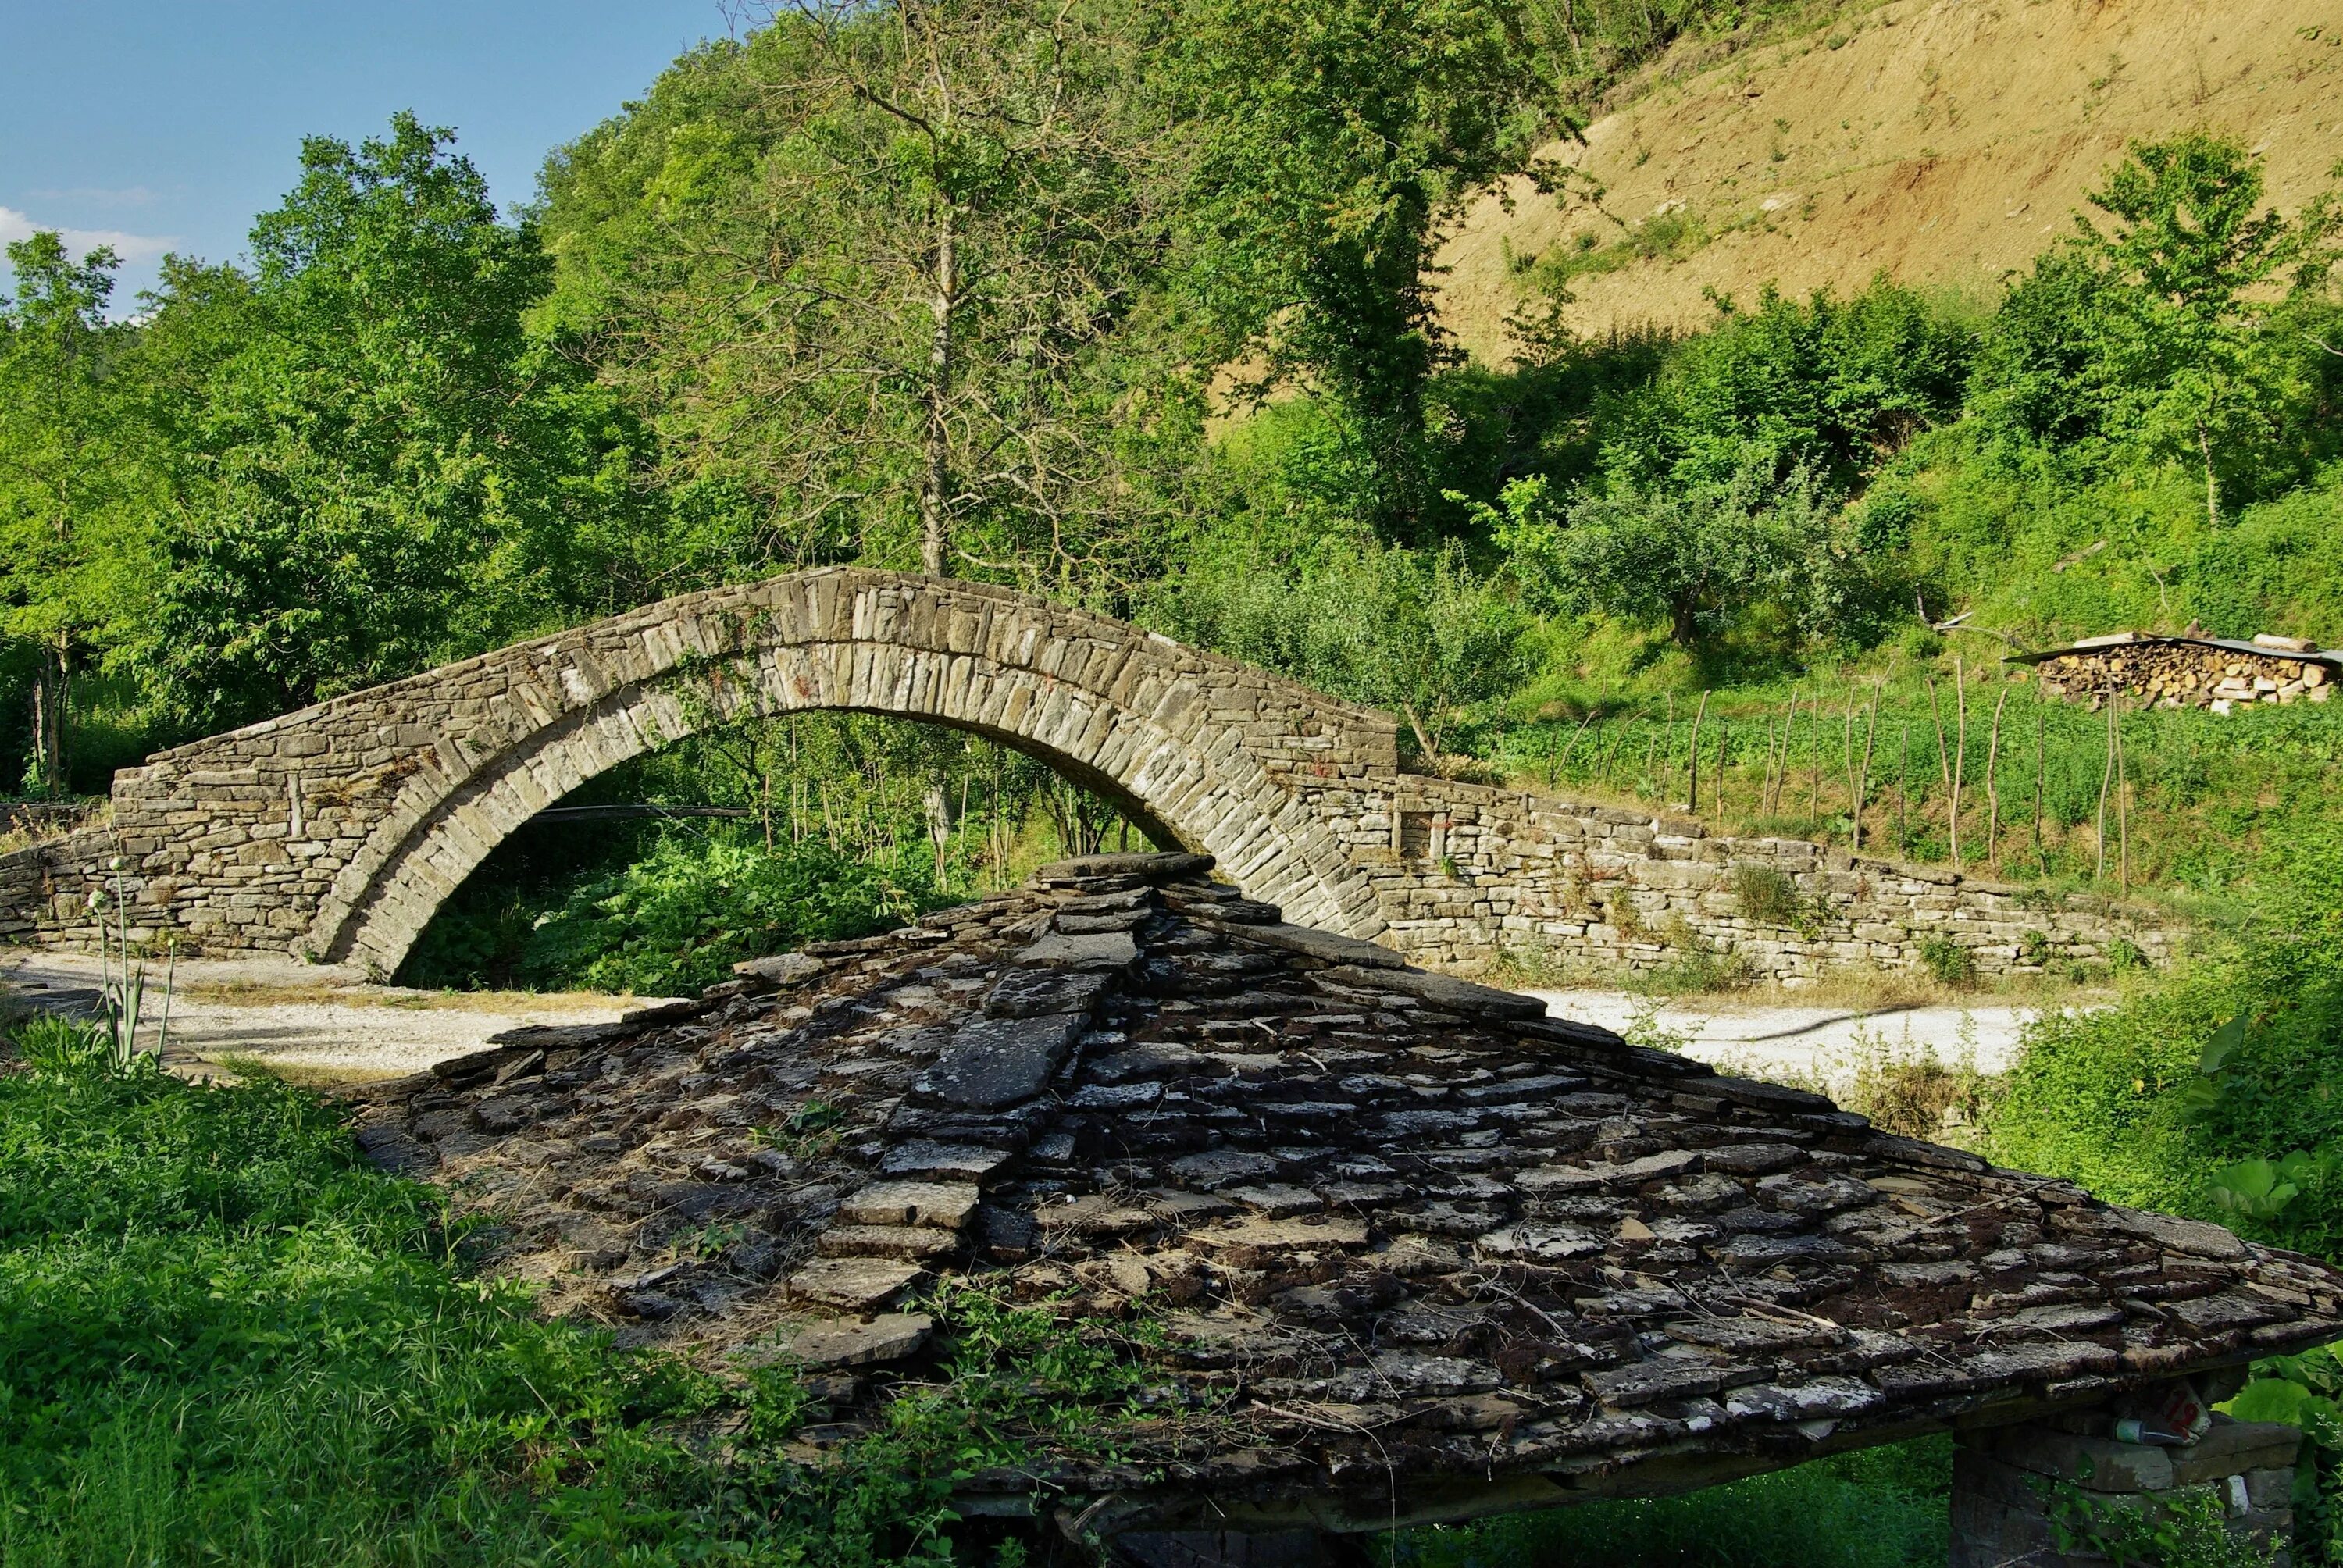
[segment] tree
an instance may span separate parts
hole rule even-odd
[[[116,640],[146,582],[143,468],[139,460],[136,407],[121,374],[133,330],[106,318],[117,262],[113,251],[100,246],[75,261],[56,233],[42,231],[6,247],[18,292],[0,301],[0,635],[33,646],[31,790],[56,793],[67,788],[69,687],[86,657]]]
[[[1121,347],[1162,245],[1138,41],[1112,7],[1019,0],[799,0],[743,43],[717,45],[679,61],[642,104],[558,155],[546,172],[546,215],[564,266],[560,310],[610,379],[654,410],[682,487],[732,487],[769,518],[735,549],[745,561],[852,558],[1009,575],[1035,587],[1121,575],[1137,511],[1119,442],[1162,391],[1125,378]]]
[[[524,319],[549,286],[550,265],[529,226],[502,223],[474,166],[447,150],[452,135],[398,115],[385,139],[305,142],[300,185],[253,229],[254,274],[175,261],[155,306],[147,348],[150,379],[175,391],[157,417],[168,423],[175,495],[163,534],[169,565],[143,658],[188,721],[209,727],[258,717],[400,675],[634,599],[640,578],[628,569],[658,520],[636,485],[640,437],[578,366],[531,341]]]
[[[1863,593],[1865,577],[1835,502],[1811,470],[1801,467],[1778,485],[1773,478],[1769,455],[1760,451],[1728,479],[1590,488],[1561,515],[1542,477],[1515,480],[1502,492],[1498,508],[1482,510],[1533,608],[1544,610],[1597,611],[1633,622],[1664,621],[1677,646],[1697,650],[1737,626],[1768,618],[1798,639],[1824,637],[1842,630]]]
[[[1977,407],[1991,428],[2035,441],[2082,440],[2098,447],[2186,463],[2203,474],[2207,524],[2218,525],[2224,488],[2258,489],[2301,465],[2297,413],[2308,397],[2300,343],[2268,329],[2284,283],[2298,297],[2317,289],[2331,273],[2343,214],[2331,189],[2290,220],[2261,206],[2261,161],[2227,139],[2193,132],[2161,143],[2136,143],[2088,200],[2114,223],[2107,228],[2078,213],[2076,234],[2014,286],[1986,339],[1977,371]]]
[[[1423,396],[1430,375],[1453,355],[1433,316],[1429,266],[1442,230],[1477,185],[1524,167],[1546,121],[1541,85],[1512,0],[1302,0],[1269,6],[1241,0],[1184,0],[1172,5],[1166,52],[1194,148],[1183,221],[1187,296],[1219,361],[1252,357],[1238,390],[1253,397],[1299,379],[1331,396],[1355,427],[1375,467],[1376,490],[1362,509],[1387,533],[1412,529],[1428,504]]]

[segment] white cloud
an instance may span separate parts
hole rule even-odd
[[[157,258],[177,243],[175,236],[137,235],[121,231],[77,229],[37,223],[28,214],[5,206],[0,206],[0,244],[11,243],[28,237],[41,228],[57,227],[67,248],[78,256],[99,246],[111,246],[124,262],[138,262]]]

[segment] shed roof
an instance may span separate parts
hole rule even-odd
[[[2315,662],[2343,670],[2343,649],[2278,647],[2250,641],[2177,635],[2134,632],[2123,632],[2088,638],[2057,648],[2014,654],[2005,658],[2006,663],[2036,665],[2054,658],[2105,653],[2128,648],[2157,646],[2184,646],[2207,648],[2263,659]]]
[[[1991,1167],[1973,1154],[1885,1133],[1815,1093],[1739,1078],[1546,1014],[1541,1002],[1413,968],[1371,944],[1280,922],[1278,911],[1208,879],[1200,856],[1105,857],[1046,869],[1034,883],[886,935],[762,962],[741,982],[618,1025],[537,1031],[372,1097],[361,1138],[381,1160],[433,1174],[505,1222],[498,1267],[542,1284],[551,1309],[607,1315],[641,1336],[721,1350],[782,1334],[832,1363],[837,1421],[867,1421],[887,1396],[889,1358],[920,1353],[917,1327],[881,1318],[949,1273],[991,1280],[1019,1299],[1160,1313],[1159,1359],[1182,1407],[1216,1412],[1205,1447],[1142,1422],[1117,1437],[1115,1462],[1038,1447],[1030,1466],[964,1483],[1005,1505],[1041,1484],[1172,1518],[1194,1507],[1364,1528],[1614,1491],[1662,1491],[1966,1420],[2007,1418],[2343,1336],[2343,1274],[2207,1224],[2101,1204],[2070,1183]]]

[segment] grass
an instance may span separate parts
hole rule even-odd
[[[1560,1563],[1577,1568],[1905,1568],[1943,1562],[1947,1547],[1951,1442],[1939,1437],[1816,1461],[1806,1465],[1675,1498],[1592,1502],[1564,1509],[1494,1519],[1470,1526],[1424,1529],[1402,1535],[1398,1559],[1417,1568],[1524,1568]]]
[[[233,1085],[186,1083],[144,1065],[114,1072],[39,1039],[0,1078],[0,1565],[76,1564],[859,1563],[943,1559],[955,1549],[945,1500],[951,1473],[1030,1452],[1036,1432],[1081,1442],[1066,1412],[1109,1416],[1141,1376],[1112,1333],[963,1290],[935,1302],[948,1345],[941,1378],[893,1401],[879,1428],[814,1469],[790,1461],[781,1446],[818,1410],[786,1365],[701,1367],[675,1355],[624,1351],[590,1328],[538,1319],[522,1290],[470,1273],[437,1193],[367,1166],[329,1105],[266,1076]]]

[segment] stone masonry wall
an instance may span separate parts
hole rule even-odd
[[[1931,937],[1959,944],[1986,973],[2106,958],[2118,939],[2163,958],[2165,933],[2090,899],[2039,900],[1953,875],[1845,857],[1801,840],[1716,839],[1698,825],[1401,773],[1393,719],[1116,622],[994,588],[834,568],[683,597],[172,750],[116,776],[111,821],[0,858],[0,940],[89,941],[89,893],[120,879],[138,940],[169,936],[210,950],[288,951],[392,970],[443,900],[518,826],[610,766],[698,730],[740,717],[825,708],[881,712],[967,728],[1021,748],[1119,800],[1161,839],[1216,856],[1223,874],[1300,922],[1381,940],[1423,962],[1483,970],[1509,952],[1605,967],[1654,968],[1695,947],[1729,953],[1754,974],[1798,980],[1838,965],[1912,968]],[[1773,873],[1767,909],[1752,909],[1745,866]]]
[[[2092,897],[2049,895],[1845,852],[1805,840],[1715,836],[1696,822],[1467,784],[1413,778],[1371,780],[1366,787],[1304,787],[1373,887],[1387,930],[1378,940],[1422,962],[1477,973],[1506,957],[1609,969],[1655,969],[1700,948],[1738,961],[1750,975],[1795,983],[1839,968],[1920,969],[1930,939],[1961,947],[1981,974],[2038,973],[2054,963],[2105,961],[2121,940],[2157,963],[2169,956],[2173,938],[2153,918]],[[1766,911],[1751,910],[1754,868]]]

